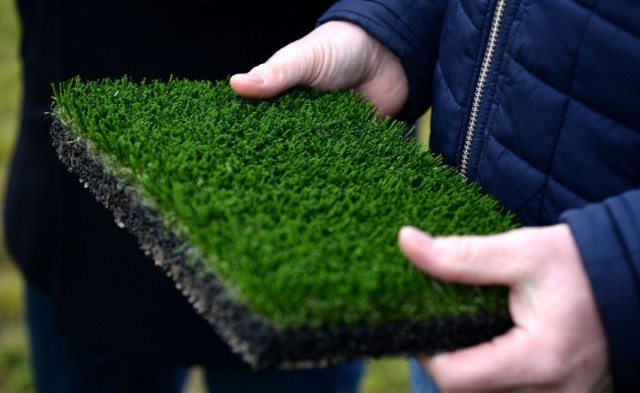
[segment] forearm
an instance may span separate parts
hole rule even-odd
[[[561,216],[570,226],[579,248],[587,273],[589,277],[608,338],[613,364],[614,377],[616,389],[622,391],[635,391],[639,389],[637,374],[640,369],[640,295],[640,190],[634,190],[609,199],[601,203],[589,205],[584,208],[569,211]]]

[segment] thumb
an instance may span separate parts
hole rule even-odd
[[[279,50],[265,63],[257,66],[248,73],[234,75],[229,82],[236,93],[246,98],[257,99],[271,98],[297,85],[308,86],[325,90],[357,87],[367,80],[383,80],[388,82],[380,85],[386,88],[376,93],[384,96],[400,88],[400,93],[405,92],[401,88],[407,86],[406,77],[398,59],[365,31],[356,25],[341,21],[330,21],[318,27],[301,39],[290,44]],[[379,68],[387,70],[389,66],[395,66],[389,76],[379,78],[375,71]],[[396,98],[397,106],[404,105],[407,93]],[[376,90],[371,87],[362,86],[362,90]],[[382,105],[369,97],[376,106]]]
[[[406,256],[419,268],[434,277],[445,281],[469,284],[491,285],[493,284],[510,285],[521,281],[523,270],[518,255],[513,250],[518,250],[519,237],[516,231],[490,236],[454,236],[434,238],[415,228],[407,226],[400,230],[398,237],[400,247]]]
[[[297,85],[309,85],[316,71],[317,65],[321,60],[321,51],[316,50],[314,45],[304,43],[309,37],[305,37],[286,46],[274,54],[268,61],[253,68],[249,73],[233,75],[230,80],[231,86],[238,95],[252,99],[262,99],[274,97],[283,92]]]

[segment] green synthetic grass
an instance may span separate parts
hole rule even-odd
[[[400,225],[411,224],[435,234],[487,234],[514,228],[513,216],[504,214],[494,200],[479,193],[477,185],[465,183],[455,169],[444,166],[439,158],[421,151],[419,145],[408,139],[404,123],[374,118],[374,109],[350,92],[331,92],[297,89],[271,101],[249,101],[236,96],[225,81],[215,83],[180,80],[134,83],[128,79],[84,82],[77,78],[54,87],[55,116],[81,140],[87,140],[90,152],[101,159],[107,170],[138,192],[142,200],[162,214],[166,227],[184,239],[225,286],[227,296],[278,328],[296,329],[379,324],[465,315],[506,314],[506,292],[499,288],[480,288],[448,285],[427,278],[404,259],[395,241]]]

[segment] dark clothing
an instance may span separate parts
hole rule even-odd
[[[636,0],[603,1],[591,0],[507,0],[343,0],[333,6],[320,20],[346,20],[360,25],[398,55],[409,79],[411,98],[403,114],[410,119],[432,105],[433,110],[431,147],[450,164],[458,165],[470,180],[477,181],[484,191],[494,196],[528,225],[543,225],[565,221],[570,225],[585,264],[608,338],[613,361],[614,380],[618,391],[640,391],[640,116],[640,3]]]
[[[35,388],[38,393],[176,393],[183,392],[189,371],[188,367],[145,357],[126,356],[97,350],[57,333],[54,324],[54,307],[52,297],[28,284],[25,297],[29,330],[30,353],[36,384]],[[224,370],[204,369],[208,393],[262,392],[355,393],[364,370],[363,363],[351,362],[318,369],[284,370]]]
[[[30,358],[35,385],[35,390],[39,393],[68,393],[72,392],[113,393],[139,392],[154,393],[174,393],[182,391],[188,376],[189,367],[183,365],[167,364],[160,361],[121,356],[93,350],[63,335],[58,334],[55,327],[53,297],[31,285],[27,284],[25,292],[26,318],[28,327],[30,346]]]
[[[49,135],[50,120],[46,114],[51,104],[51,84],[79,75],[86,80],[127,74],[135,79],[167,78],[172,75],[194,79],[222,79],[233,73],[246,71],[266,59],[277,49],[311,30],[317,18],[332,1],[303,2],[292,0],[241,2],[185,0],[115,0],[104,2],[72,0],[18,0],[23,33],[22,48],[24,88],[20,133],[12,165],[6,202],[6,236],[9,249],[30,283],[54,296],[56,326],[67,335],[98,348],[131,355],[143,355],[178,362],[207,364],[220,369],[246,367],[217,337],[209,325],[198,315],[149,258],[145,257],[132,236],[116,226],[110,213],[94,199],[62,165],[55,156]]]

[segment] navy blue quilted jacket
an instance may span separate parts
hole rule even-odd
[[[401,59],[410,83],[410,99],[404,112],[406,119],[415,118],[429,106],[433,107],[431,147],[449,163],[458,166],[469,180],[477,181],[484,190],[497,198],[527,225],[543,225],[565,221],[571,226],[593,288],[609,341],[617,391],[640,391],[640,0],[343,0],[332,7],[320,21],[345,20],[358,24],[388,47]]]

